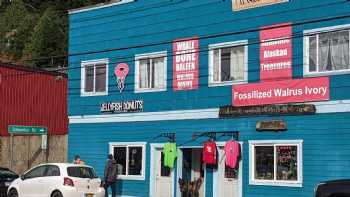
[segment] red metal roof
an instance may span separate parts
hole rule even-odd
[[[67,134],[68,130],[67,101],[67,76],[60,73],[52,72],[9,65],[0,64],[0,135],[4,136],[8,135],[8,125],[39,126],[43,126],[48,127],[48,133],[52,135],[60,135]]]

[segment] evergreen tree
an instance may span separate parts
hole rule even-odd
[[[23,50],[30,36],[33,25],[34,19],[32,15],[28,12],[24,3],[20,0],[15,0],[17,1],[12,1],[0,18],[0,40],[1,52],[12,59],[17,60],[21,58]]]
[[[37,24],[34,28],[32,35],[29,42],[26,47],[26,56],[33,61],[30,63],[38,67],[46,67],[55,66],[61,63],[56,61],[60,58],[51,58],[49,57],[61,56],[65,54],[66,50],[65,33],[61,24],[61,19],[55,10],[49,7],[40,18]]]
[[[0,59],[6,59],[20,63],[19,61],[23,60],[25,65],[29,64],[33,66],[43,67],[50,66],[64,66],[66,61],[65,54],[67,54],[68,26],[68,10],[105,2],[105,0],[25,0],[0,0]],[[61,58],[49,58],[53,56],[61,56]]]

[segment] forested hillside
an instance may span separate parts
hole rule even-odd
[[[0,61],[22,64],[27,66],[44,68],[51,67],[59,67],[66,66],[67,42],[68,37],[67,30],[68,25],[67,20],[67,16],[68,10],[81,7],[105,2],[105,0],[0,0]]]

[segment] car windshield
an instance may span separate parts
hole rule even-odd
[[[78,167],[68,167],[67,170],[68,176],[72,177],[83,178],[98,178],[97,174],[96,173],[93,168],[88,167],[84,167],[78,166],[80,167],[76,166]]]
[[[0,175],[1,177],[6,176],[6,177],[9,176],[15,176],[17,175],[13,172],[8,170],[0,170]]]

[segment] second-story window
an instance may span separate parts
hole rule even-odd
[[[211,45],[209,47],[209,86],[224,85],[228,85],[245,82],[247,81],[247,49],[247,45],[246,47],[247,42],[235,42],[231,43],[223,43]]]
[[[82,96],[107,95],[108,83],[107,84],[108,79],[107,75],[108,65],[108,60],[106,59],[102,59],[100,60],[86,61],[82,62],[82,82],[81,87],[82,85],[82,90],[81,92]]]
[[[157,52],[159,53],[154,53],[138,55],[136,56],[135,83],[135,92],[143,92],[162,91],[166,90],[166,64],[167,60],[166,56],[166,52]]]
[[[338,74],[347,73],[350,71],[350,67],[349,60],[350,62],[349,47],[349,35],[350,33],[348,27],[338,26],[340,27],[335,27],[323,28],[316,30],[310,30],[305,37],[305,47],[305,61],[306,63],[304,69],[306,75],[319,75]]]

